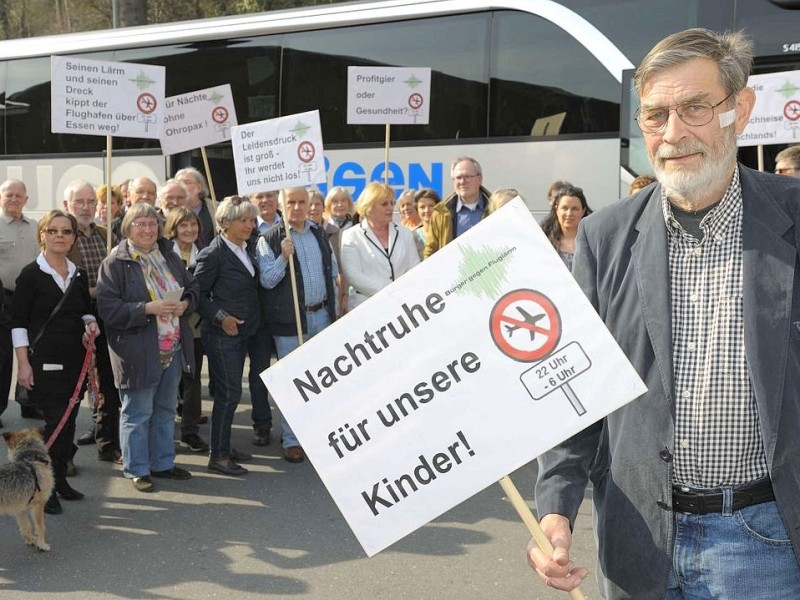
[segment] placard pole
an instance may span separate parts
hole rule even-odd
[[[548,538],[547,538],[538,522],[532,513],[509,476],[505,476],[498,481],[523,522],[527,527],[533,538],[541,550],[551,557],[554,553],[554,549]],[[573,600],[585,600],[583,593],[577,588],[568,593]]]
[[[212,217],[216,214],[217,205],[215,193],[209,164],[206,150],[205,146],[201,146],[200,148],[205,170],[207,180],[211,197],[212,207]]]
[[[764,156],[763,145],[759,144],[757,147],[757,153],[758,169],[760,172],[764,172]]]
[[[385,185],[388,185],[389,177],[389,157],[390,135],[390,124],[386,123],[385,144],[385,160],[384,177],[384,181]]]
[[[294,256],[289,257],[289,267],[293,301],[296,323],[298,341],[298,345],[303,345],[302,325],[299,305],[296,274],[294,262]],[[291,240],[291,236],[286,216],[283,217],[282,222],[285,228],[286,237]]]
[[[112,212],[111,207],[112,191],[111,168],[113,137],[109,134],[106,138],[106,161],[105,165],[106,177],[105,177],[107,189],[106,190],[106,220],[107,234],[106,245],[107,254],[110,254],[112,246]]]

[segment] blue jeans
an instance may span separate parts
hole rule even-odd
[[[331,323],[330,318],[326,309],[323,308],[314,312],[306,312],[307,328],[307,332],[304,337],[304,342],[306,341],[321,331]],[[294,336],[276,336],[274,338],[277,356],[279,360],[288,354],[299,346],[298,338],[295,334]],[[301,445],[282,414],[281,415],[282,441],[283,448],[295,446]]]
[[[800,569],[775,502],[767,502],[735,511],[702,515],[675,513],[676,533],[672,572],[668,582],[665,600],[714,600],[757,599],[784,600],[800,598]]]
[[[148,475],[152,472],[168,470],[174,466],[174,425],[177,402],[178,386],[182,373],[182,364],[180,351],[174,356],[170,365],[162,371],[161,378],[156,387],[139,389],[120,389],[122,404],[120,416],[120,444],[123,456],[123,474],[128,478]]]
[[[231,446],[231,430],[236,410],[241,399],[243,370],[250,338],[238,335],[234,336],[213,332],[203,334],[203,343],[208,359],[210,376],[215,382],[211,423],[210,450],[210,458],[217,461],[224,461],[230,458]]]
[[[248,350],[250,365],[248,380],[252,410],[251,416],[254,430],[270,430],[272,426],[272,416],[269,404],[267,389],[260,376],[261,372],[268,368],[274,348],[273,339],[267,327],[262,327],[249,339]]]

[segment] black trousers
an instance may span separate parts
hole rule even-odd
[[[34,374],[34,387],[31,394],[37,406],[43,413],[45,425],[45,441],[49,440],[56,428],[69,404],[69,400],[75,387],[80,371],[80,365],[64,365],[64,370],[45,370],[44,366],[48,363],[34,359],[32,363]],[[57,485],[66,480],[67,463],[74,455],[78,448],[74,445],[75,427],[78,410],[75,406],[60,433],[51,446],[49,452]]]
[[[115,386],[106,336],[102,322],[98,318],[101,334],[95,340],[95,355],[98,377],[99,396],[97,400],[96,415],[96,429],[95,438],[99,450],[116,450],[120,449],[119,434],[119,429],[121,402],[118,390]]]

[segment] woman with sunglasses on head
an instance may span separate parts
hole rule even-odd
[[[197,287],[183,260],[172,250],[172,242],[160,237],[160,216],[154,207],[146,203],[136,203],[126,212],[121,225],[122,241],[102,263],[97,284],[97,307],[105,325],[115,382],[121,395],[120,440],[123,457],[123,473],[139,492],[154,491],[153,477],[177,480],[191,479],[191,473],[174,465],[175,451],[173,439],[178,389],[183,370],[194,370],[193,335],[187,316],[198,304]]]
[[[67,255],[75,242],[78,224],[75,217],[59,210],[53,210],[40,220],[38,230],[41,252],[36,261],[24,267],[17,279],[12,311],[12,337],[18,362],[18,383],[28,391],[45,418],[45,440],[51,437],[66,410],[80,374],[85,354],[84,344],[98,335],[99,330],[91,309],[88,278],[85,272],[68,259]],[[66,479],[67,463],[74,455],[76,447],[73,443],[77,410],[73,410],[61,431],[49,449],[56,486],[44,509],[48,514],[58,514],[62,512],[58,496],[66,500],[80,500],[85,496],[71,487]]]
[[[570,186],[559,190],[554,199],[549,215],[542,224],[542,228],[568,269],[572,269],[572,262],[576,237],[580,220],[593,212],[588,205],[582,189]]]

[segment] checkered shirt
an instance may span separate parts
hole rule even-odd
[[[666,195],[662,193],[662,208],[668,231],[672,330],[676,412],[675,425],[674,482],[694,487],[707,488],[747,483],[767,475],[768,471],[760,431],[759,418],[745,354],[744,338],[742,232],[742,196],[737,167],[729,187],[719,204],[704,217],[699,225],[705,237],[700,242],[686,232],[675,219]]]
[[[82,267],[86,270],[89,280],[89,287],[96,287],[100,265],[106,256],[106,240],[99,232],[96,226],[92,223],[91,228],[92,234],[88,237],[79,230],[76,243],[81,257],[81,264],[77,265]]]

